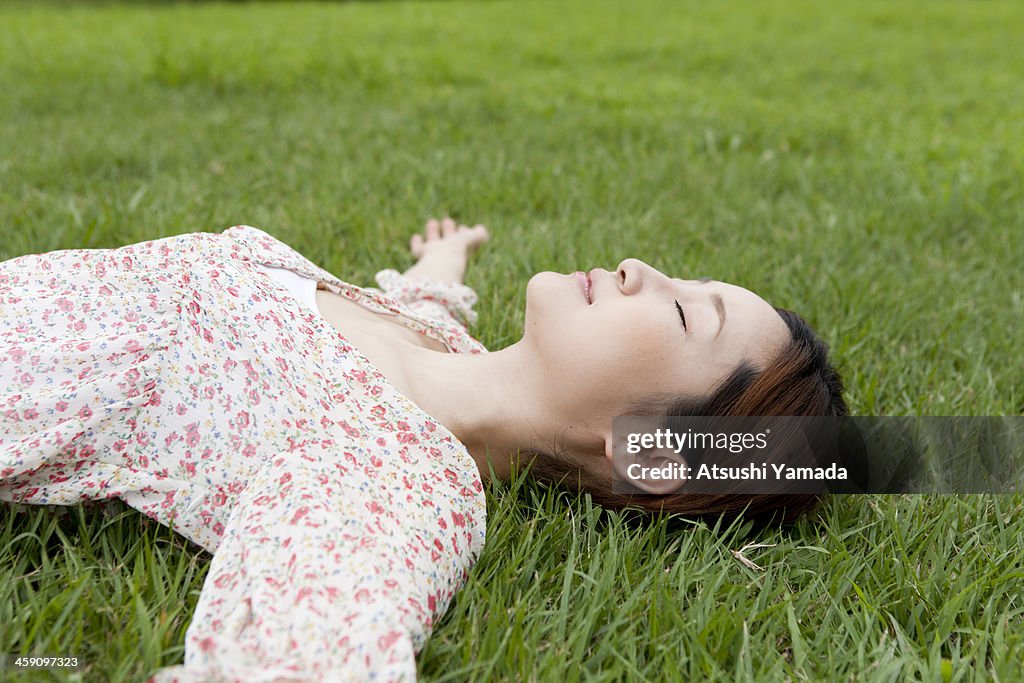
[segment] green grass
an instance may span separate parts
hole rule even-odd
[[[761,3],[749,0],[724,3],[409,2],[332,4],[0,4],[0,258],[60,248],[101,247],[242,223],[261,226],[348,280],[368,284],[378,268],[408,265],[407,238],[428,216],[448,214],[490,226],[493,238],[467,275],[480,294],[478,337],[492,349],[519,339],[527,277],[537,270],[609,267],[632,255],[674,274],[734,281],[806,316],[830,343],[859,414],[1024,414],[1024,181],[1024,42],[1024,13],[1017,2]],[[1024,572],[1018,567],[1024,532],[1022,496],[835,497],[790,530],[758,532],[663,520],[638,529],[578,498],[519,481],[491,487],[487,547],[465,588],[418,659],[423,680],[834,680],[1012,681],[1024,678]],[[210,557],[130,510],[73,508],[70,512],[0,507],[0,652],[78,653],[87,660],[83,681],[135,680],[182,657],[182,642]]]

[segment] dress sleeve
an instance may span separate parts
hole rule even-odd
[[[435,558],[432,566],[453,579],[448,591],[424,577],[423,565],[409,549],[421,538],[403,534],[403,510],[388,511],[380,483],[369,487],[370,478],[335,454],[294,451],[269,459],[251,480],[238,500],[212,563],[186,637],[184,665],[160,670],[151,680],[161,683],[242,681],[256,683],[280,679],[304,681],[415,681],[415,655],[465,575],[460,566],[466,554],[449,552]]]
[[[477,315],[473,308],[478,298],[473,289],[463,284],[442,281],[430,278],[410,278],[393,269],[386,269],[377,273],[375,279],[385,294],[401,302],[420,315],[446,322],[454,321],[466,328],[476,324]]]

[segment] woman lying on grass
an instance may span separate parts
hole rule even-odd
[[[691,516],[748,515],[789,519],[814,502],[811,496],[684,495],[654,480],[632,497],[612,493],[611,419],[663,395],[662,413],[697,415],[836,415],[845,413],[839,379],[827,360],[825,347],[797,315],[773,307],[747,289],[716,281],[674,279],[633,258],[611,271],[536,274],[529,282],[523,339],[491,354],[466,331],[475,320],[473,291],[461,283],[469,253],[489,237],[482,225],[471,228],[444,219],[410,241],[417,263],[403,275],[390,269],[376,275],[380,290],[346,284],[263,231],[242,225],[219,233],[191,233],[112,249],[72,250],[26,255],[0,264],[0,498],[24,503],[73,504],[84,500],[119,498],[216,554],[186,638],[185,663],[157,674],[159,681],[413,679],[416,653],[466,577],[485,541],[484,478],[508,476],[514,463],[546,479],[585,487],[604,506],[673,511]]]

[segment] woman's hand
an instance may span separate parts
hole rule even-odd
[[[464,276],[469,254],[489,239],[489,234],[485,226],[479,224],[473,227],[458,224],[452,219],[447,217],[440,221],[433,219],[428,220],[423,234],[417,233],[410,238],[410,250],[417,260],[416,264],[404,273],[408,277],[430,278],[451,282],[461,283]]]

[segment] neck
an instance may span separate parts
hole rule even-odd
[[[492,477],[508,479],[519,449],[536,448],[551,451],[554,439],[552,413],[547,406],[544,380],[522,341],[498,351],[482,354],[443,353],[419,347],[411,347],[405,356],[410,399],[449,430],[467,447],[485,481]]]

